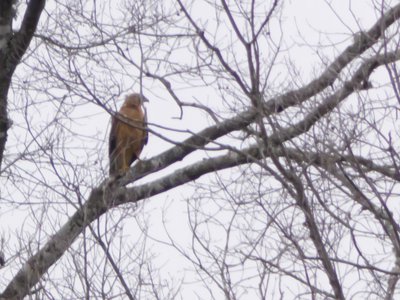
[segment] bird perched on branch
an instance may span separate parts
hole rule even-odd
[[[148,139],[147,124],[147,118],[143,103],[148,101],[146,98],[139,94],[134,93],[127,96],[118,114],[112,117],[112,122],[109,140],[109,149],[110,171],[110,176],[122,176],[128,171],[130,166],[139,156],[145,144],[147,144]]]

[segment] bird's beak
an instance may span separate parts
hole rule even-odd
[[[142,100],[143,103],[149,102],[149,100],[145,97],[143,95]]]

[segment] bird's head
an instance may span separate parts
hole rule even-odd
[[[127,95],[124,103],[123,106],[130,107],[137,107],[141,106],[144,102],[148,102],[148,99],[142,95],[141,95],[137,93],[133,93],[135,94],[131,94]]]

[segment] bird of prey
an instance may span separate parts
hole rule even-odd
[[[127,96],[118,114],[112,117],[112,122],[109,140],[109,144],[110,176],[123,176],[128,171],[130,166],[139,156],[144,146],[148,142],[147,121],[146,112],[142,104],[148,100],[140,94],[135,93]]]

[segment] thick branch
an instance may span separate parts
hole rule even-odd
[[[3,156],[5,145],[7,138],[7,131],[9,127],[9,124],[7,112],[7,96],[10,83],[10,77],[9,73],[6,68],[6,61],[8,53],[7,49],[8,43],[10,39],[12,31],[12,0],[5,0],[0,2],[0,171],[1,169],[1,164],[3,160]]]
[[[5,51],[4,50],[6,49],[10,35],[11,35],[12,29],[11,22],[12,24],[12,5],[13,1],[11,0],[2,0],[4,1],[0,1],[0,55],[2,56]]]
[[[325,70],[320,76],[305,86],[297,90],[285,94],[275,100],[276,104],[277,110],[281,110],[290,106],[301,103],[303,101],[317,94],[333,83],[337,79],[340,72],[351,62],[373,45],[375,44],[378,39],[382,36],[383,32],[397,20],[400,18],[400,3],[387,12],[366,32],[361,32],[354,36],[354,40],[352,44],[347,47]]]
[[[12,28],[13,10],[12,5],[13,1],[8,0],[6,1],[0,1],[0,170],[3,159],[3,155],[7,138],[7,132],[10,125],[10,121],[7,114],[7,98],[12,76],[20,60],[26,51],[32,38],[33,34],[36,29],[40,16],[45,4],[45,0],[33,0],[29,1],[20,30],[12,37]]]
[[[350,79],[344,83],[342,88],[330,96],[324,99],[321,104],[308,114],[299,122],[283,130],[277,132],[272,135],[270,139],[277,139],[279,143],[283,140],[289,140],[306,132],[319,120],[325,115],[329,113],[351,94],[355,91],[361,88],[364,83],[368,81],[370,75],[376,68],[382,65],[396,61],[400,59],[400,51],[389,53],[377,55],[367,60],[361,65]]]
[[[11,43],[10,63],[13,65],[17,65],[22,57],[25,53],[31,41],[38,24],[40,17],[45,5],[46,0],[30,0],[27,7],[20,29],[15,35]]]
[[[171,165],[171,164],[181,160],[186,156],[196,150],[202,148],[209,143],[231,132],[242,129],[251,124],[254,120],[257,112],[253,109],[246,110],[248,111],[243,112],[232,118],[209,127],[194,135],[184,141],[180,144],[149,160],[145,161],[138,165],[138,169],[132,170],[129,175],[124,178],[121,184],[125,185],[138,179],[148,174],[156,172]]]

